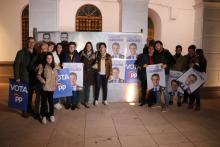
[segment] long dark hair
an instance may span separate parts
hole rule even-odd
[[[83,50],[86,54],[87,53],[87,49],[86,49],[88,44],[92,45],[91,46],[91,50],[93,54],[94,53],[93,46],[91,42],[90,41],[86,43]]]
[[[47,56],[50,56],[48,55],[52,56],[52,60],[51,64],[49,64],[53,70],[55,67],[55,63],[53,55],[51,52],[47,52],[44,56],[42,63],[43,68],[45,68],[46,64],[48,64],[47,61]]]
[[[55,50],[58,56],[58,54],[57,49],[59,45],[62,47],[62,50],[60,54],[64,53],[63,52],[63,48],[62,43],[57,43],[55,47]]]

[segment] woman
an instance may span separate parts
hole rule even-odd
[[[84,63],[84,74],[83,72],[84,78],[83,77],[84,81],[84,101],[83,99],[82,104],[87,108],[89,108],[88,102],[89,102],[90,87],[93,85],[94,85],[94,69],[91,67],[94,65],[95,61],[95,56],[92,44],[91,42],[87,42],[80,56],[81,62]]]
[[[207,63],[207,61],[204,55],[203,50],[204,49],[197,49],[196,52],[196,62],[194,63],[192,63],[192,67],[196,70],[202,73],[206,73]],[[190,97],[190,100],[188,108],[191,109],[192,109],[195,101],[196,101],[195,109],[193,110],[198,111],[200,110],[200,92],[202,85],[201,87],[197,89],[197,90],[190,94],[189,99]]]
[[[59,43],[55,46],[55,49],[52,53],[54,57],[55,65],[56,69],[60,69],[61,68],[61,64],[60,64],[62,60],[62,52],[63,48],[62,50],[62,45],[63,44]],[[54,107],[58,110],[62,109],[62,106],[59,101],[61,99],[55,99],[54,102]]]
[[[111,55],[106,52],[106,44],[104,43],[100,43],[99,46],[99,52],[97,54],[96,63],[93,67],[95,70],[96,68],[95,77],[95,99],[93,104],[96,106],[98,104],[98,100],[99,96],[100,88],[102,85],[103,95],[103,103],[104,105],[108,105],[107,100],[107,88],[108,80],[112,72],[112,62]]]
[[[154,48],[154,44],[150,44],[149,47],[144,48],[143,50],[143,54],[140,54],[138,57],[138,59],[135,64],[136,64],[137,68],[139,69],[138,76],[141,82],[141,101],[140,106],[144,106],[146,103],[146,98],[147,84],[146,69],[148,65],[154,64],[153,58]]]
[[[42,66],[40,66],[37,77],[42,84],[43,86],[42,96],[41,103],[41,109],[42,123],[45,124],[47,123],[47,119],[46,118],[47,114],[49,114],[49,118],[51,122],[55,122],[54,112],[53,105],[53,93],[56,87],[57,83],[56,81],[57,77],[57,70],[56,70],[53,56],[51,52],[47,52],[49,53],[46,53],[44,60],[43,58]],[[46,107],[49,106],[49,109]],[[49,113],[46,112],[49,110]]]

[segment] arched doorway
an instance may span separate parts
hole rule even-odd
[[[153,40],[154,40],[154,25],[152,20],[149,16],[148,19],[148,38],[147,36],[148,41]]]
[[[102,15],[100,10],[95,6],[91,4],[88,4],[81,6],[78,10],[76,14],[76,31],[91,32],[101,32],[102,30]]]
[[[149,30],[148,33],[149,39],[148,39],[149,41],[152,37],[154,40],[161,40],[161,34],[162,30],[161,19],[157,12],[150,8],[148,10],[148,26]]]
[[[26,45],[26,39],[28,38],[29,34],[29,5],[28,5],[23,9],[22,14],[22,47],[24,48]]]

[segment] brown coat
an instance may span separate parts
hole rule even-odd
[[[182,55],[178,57],[175,55],[174,56],[174,60],[176,61],[174,65],[172,66],[172,70],[179,71],[183,72],[184,71],[186,70],[186,66],[187,62],[186,63],[186,58],[183,56]]]
[[[37,77],[43,85],[43,90],[46,91],[54,91],[56,88],[57,82],[56,84],[57,80],[57,70],[56,68],[52,69],[51,66],[46,65],[44,69],[43,68],[42,64],[41,66],[40,64],[39,69]]]
[[[106,73],[107,78],[109,78],[112,73],[112,59],[110,54],[106,53],[105,61],[105,65]],[[101,60],[101,55],[100,52],[97,56],[96,62],[98,66],[97,71],[98,72],[100,72]]]

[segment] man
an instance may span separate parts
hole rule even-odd
[[[158,103],[160,100],[161,107],[162,112],[166,112],[165,93],[164,94],[165,90],[165,88],[164,87],[159,85],[160,79],[160,78],[159,74],[156,73],[152,75],[151,78],[153,86],[153,87],[154,88],[150,89],[149,94],[149,101],[148,106],[150,107],[154,104]]]
[[[177,105],[180,106],[181,106],[181,102],[183,97],[183,93],[177,88],[179,88],[179,84],[176,80],[172,80],[171,83],[171,87],[172,91],[170,93],[169,91],[170,98],[170,102],[168,103],[172,105],[174,100],[177,100]]]
[[[169,51],[169,50],[163,48],[163,43],[159,40],[155,42],[155,46],[154,59],[154,63],[157,64],[161,64],[162,68],[166,69],[165,70],[166,86],[167,88],[169,83],[169,78],[170,68],[174,63],[175,65],[175,61],[172,55]],[[166,94],[166,98],[165,100],[167,105],[168,105],[169,99],[168,91],[166,87],[165,96]]]
[[[51,41],[51,38],[50,33],[46,32],[47,33],[43,33],[43,41],[47,42]]]
[[[185,69],[186,64],[186,60],[184,56],[180,53],[182,53],[182,46],[181,45],[177,45],[176,48],[175,52],[177,53],[174,55],[175,64],[173,64],[172,69],[172,70],[179,71],[183,72]]]
[[[120,54],[120,44],[116,42],[112,44],[112,53],[113,51],[112,59],[116,58],[117,59],[124,59],[124,55]]]
[[[197,76],[194,74],[190,74],[186,79],[185,84],[184,82],[181,86],[184,90],[185,91],[189,94],[191,93],[190,86],[196,82],[197,80]]]
[[[27,41],[27,47],[18,51],[15,58],[14,63],[13,70],[14,68],[14,77],[17,82],[24,82],[28,83],[29,86],[28,91],[28,112],[31,113],[32,113],[32,96],[33,94],[36,76],[35,71],[32,69],[31,64],[32,61],[35,55],[34,50],[35,43],[35,39],[32,37],[28,37]],[[29,116],[27,112],[24,112],[22,113],[23,117],[27,117]]]
[[[61,32],[60,38],[61,42],[68,42],[68,33],[66,32]]]
[[[118,67],[114,67],[112,70],[112,79],[108,82],[111,83],[124,83],[124,80],[120,78],[119,77],[120,71]]]
[[[185,67],[184,71],[186,71],[192,67],[194,62],[195,62],[196,58],[195,54],[196,48],[196,46],[194,45],[190,45],[188,48],[188,54],[184,56],[186,64],[185,63]],[[189,99],[189,92],[188,94],[187,90],[185,90],[184,93],[183,105],[184,103],[188,103]]]
[[[135,43],[131,43],[129,46],[130,55],[126,57],[128,58],[125,59],[129,59],[136,60],[138,55],[137,54],[137,44]]]

